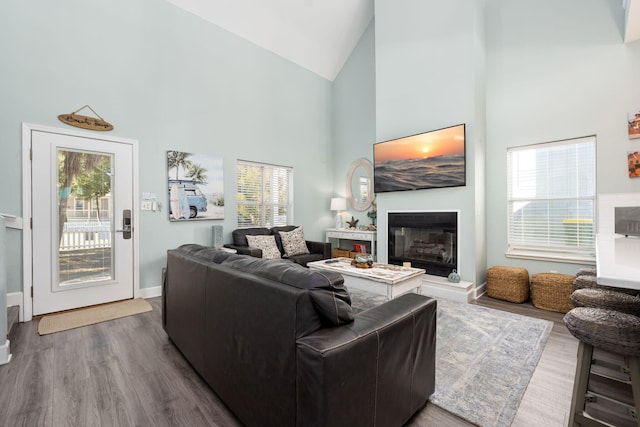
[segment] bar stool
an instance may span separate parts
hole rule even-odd
[[[640,407],[640,318],[629,314],[607,309],[587,307],[577,307],[568,312],[564,317],[565,324],[570,333],[579,340],[578,356],[572,400],[569,426],[591,426],[636,425],[640,427],[640,422],[635,411]],[[623,375],[621,379],[611,378],[609,380],[629,386],[633,397],[631,401],[625,401],[617,396],[606,394],[590,386],[590,375],[593,363],[598,361],[593,359],[594,347],[618,355],[623,359],[622,370]]]
[[[586,307],[599,308],[618,311],[636,316],[640,316],[640,297],[620,292],[602,288],[585,288],[575,290],[570,297],[571,303],[576,307]]]
[[[585,276],[596,276],[596,269],[594,268],[589,267],[585,268],[580,268],[576,273],[576,277]]]
[[[638,290],[609,286],[606,285],[597,281],[597,276],[594,274],[581,274],[577,275],[574,281],[574,289],[580,289],[593,288],[604,289],[627,294],[632,295],[638,295]]]

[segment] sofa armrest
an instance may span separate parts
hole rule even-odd
[[[322,329],[297,340],[297,425],[313,426],[344,425],[402,425],[418,410],[423,407],[435,389],[435,360],[437,304],[436,300],[416,294],[407,294],[356,315],[353,323],[339,327]]]
[[[237,250],[237,254],[253,256],[253,257],[262,258],[262,250],[260,249],[248,246],[242,246],[231,244],[224,244],[224,247]]]
[[[306,243],[308,249],[310,253],[322,253],[324,258],[327,259],[331,258],[331,243],[312,241],[307,240]]]

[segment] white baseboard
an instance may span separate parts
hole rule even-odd
[[[24,321],[23,298],[23,292],[13,292],[11,293],[7,293],[6,298],[7,303],[7,307],[19,306],[19,321],[22,322]]]
[[[470,303],[473,299],[474,293],[473,282],[461,281],[457,283],[448,282],[447,278],[425,274],[422,281],[421,294],[433,297],[447,299],[458,302],[465,303]]]
[[[23,298],[23,293],[21,292],[15,292],[11,293],[7,293],[6,297],[7,301],[7,307],[16,306],[22,306]]]
[[[475,288],[475,299],[477,299],[479,298],[486,293],[486,282],[483,283],[483,284],[478,287]]]
[[[11,358],[10,347],[10,341],[7,339],[4,344],[0,345],[0,365],[2,365],[10,362]]]
[[[156,287],[152,287],[144,288],[140,289],[140,297],[144,299],[145,299],[162,296],[162,286],[154,286]]]

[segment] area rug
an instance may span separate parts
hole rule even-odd
[[[144,299],[139,298],[128,300],[91,307],[52,315],[48,315],[41,318],[38,325],[38,331],[39,335],[44,335],[85,326],[141,313],[147,312],[152,310],[151,305]]]
[[[438,298],[437,336],[436,343],[436,389],[429,401],[434,404],[471,422],[483,427],[511,425],[530,380],[539,360],[553,325],[550,321],[532,318],[474,305],[453,302]],[[363,291],[351,290],[354,311],[362,311],[380,303],[380,298]]]

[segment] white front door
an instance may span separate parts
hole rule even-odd
[[[131,298],[134,294],[134,246],[135,232],[133,228],[134,184],[134,164],[133,145],[129,142],[76,133],[67,134],[61,132],[31,130],[31,182],[33,315],[37,315]]]

